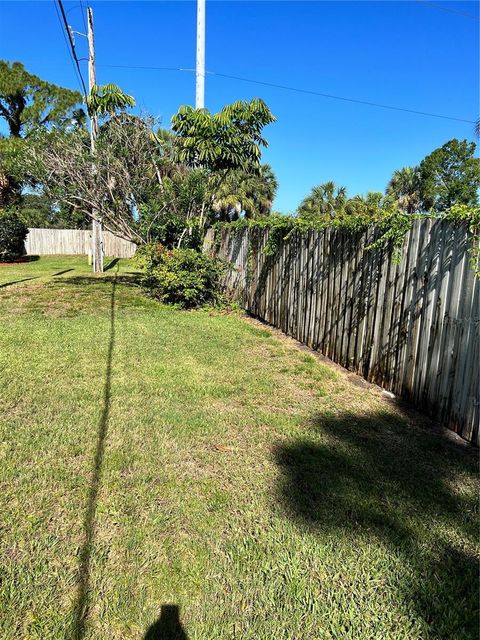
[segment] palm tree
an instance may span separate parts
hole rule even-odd
[[[386,189],[386,194],[393,197],[397,202],[400,208],[408,213],[415,213],[420,211],[422,204],[420,192],[420,175],[417,167],[405,167],[394,171]]]
[[[321,218],[329,220],[342,215],[347,199],[347,192],[346,187],[337,186],[332,180],[313,187],[311,192],[301,203],[297,211],[299,217],[311,219],[317,219]]]
[[[247,219],[269,216],[278,185],[276,178],[270,166],[266,164],[260,167],[259,173],[248,173],[238,170],[231,172],[216,192],[213,206],[213,210],[220,220],[234,220],[239,218],[243,213]]]

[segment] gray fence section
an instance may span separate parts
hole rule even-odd
[[[470,441],[479,442],[480,352],[479,334],[480,284],[469,265],[468,239],[465,227],[427,219],[416,221],[405,239],[400,263],[396,265],[387,249],[368,251],[364,249],[379,235],[375,229],[354,235],[333,228],[321,232],[295,233],[285,242],[281,239],[272,257],[263,253],[270,231],[257,229],[221,231],[212,246],[213,252],[231,262],[233,267],[224,283],[236,292],[246,310],[320,352],[350,370],[406,399]]]
[[[91,251],[92,243],[90,230],[50,229],[34,228],[30,228],[25,244],[26,253],[30,255],[88,255]],[[112,257],[127,258],[131,257],[135,254],[136,246],[134,243],[118,237],[108,231],[104,231],[103,237],[104,245],[104,255]]]

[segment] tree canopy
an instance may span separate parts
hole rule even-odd
[[[264,217],[271,213],[272,205],[278,186],[277,180],[270,166],[264,163],[257,172],[252,173],[239,170],[232,171],[215,193],[215,198],[212,209],[221,221],[236,220],[243,214],[248,218]]]
[[[40,130],[47,130],[53,127],[62,128],[75,126],[80,127],[85,125],[86,113],[79,107],[82,97],[80,93],[47,82],[28,72],[20,62],[8,62],[0,59],[0,115],[8,125],[9,137],[0,137],[0,207],[18,205],[21,200],[22,187],[29,176],[25,173],[23,160],[28,151],[28,139]]]
[[[38,128],[53,125],[62,126],[83,120],[85,115],[82,109],[75,109],[82,100],[82,96],[79,92],[70,90],[45,81],[35,75],[28,72],[20,62],[8,62],[0,59],[0,116],[6,120],[11,137],[25,137]]]
[[[103,85],[94,85],[91,89],[90,93],[86,98],[86,102],[88,110],[90,116],[95,115],[101,116],[106,115],[113,116],[116,112],[125,110],[129,107],[135,106],[135,99],[131,96],[124,93],[118,85],[110,83]]]
[[[246,171],[260,170],[261,147],[267,147],[267,141],[262,135],[263,128],[276,120],[263,100],[257,98],[249,102],[238,101],[226,106],[218,113],[212,114],[206,109],[196,109],[184,105],[172,119],[172,128],[177,137],[178,160],[191,167],[202,167],[213,172],[226,172],[238,169]]]
[[[474,157],[476,147],[475,143],[464,140],[452,139],[441,147],[436,149],[423,160],[418,167],[420,178],[420,191],[424,210],[432,209],[436,211],[444,211],[455,204],[462,204],[470,206],[478,205],[478,190],[480,186],[480,159]]]

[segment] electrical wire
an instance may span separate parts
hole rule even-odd
[[[83,0],[80,0],[80,5],[83,23],[84,25],[86,35],[88,31],[88,29],[86,19],[86,15],[87,11],[86,7],[84,5]]]
[[[61,17],[56,4],[55,1],[53,2],[59,23],[60,28],[71,60],[76,78],[79,85],[81,92],[83,89],[81,79],[78,74],[78,71],[75,64],[65,32],[63,26]]]
[[[75,50],[75,46],[72,37],[63,5],[62,0],[57,0],[58,5],[60,9],[61,14],[64,28],[67,36],[70,49],[71,56],[79,76],[83,90],[84,95],[88,95],[88,93],[82,74],[78,58]],[[57,14],[58,16],[58,9]],[[63,33],[63,27],[62,30]]]
[[[253,79],[234,75],[211,71],[206,71],[206,75],[221,77],[289,91],[352,103],[419,115],[472,124],[476,124],[474,120],[417,110],[370,101],[361,100],[353,98],[315,91],[286,85],[263,81]],[[194,72],[195,69],[168,67],[142,66],[126,65],[106,65],[99,65],[111,68],[137,69],[142,70],[157,70],[180,71]]]
[[[189,72],[193,72],[196,70],[193,68],[169,67],[150,66],[134,65],[122,65],[102,64],[99,65],[100,66],[111,68],[131,69],[146,70],[161,70],[172,71]]]
[[[426,116],[462,122],[472,124],[476,121],[461,118],[428,112],[379,103],[351,98],[309,90],[267,82],[221,73],[207,71],[206,74],[262,85],[300,93],[308,94],[327,98],[386,109]]]
[[[470,13],[457,10],[450,7],[441,6],[441,4],[430,0],[415,0],[418,2],[433,9],[437,10],[451,13],[465,17],[471,19],[475,21],[480,22],[480,17]]]

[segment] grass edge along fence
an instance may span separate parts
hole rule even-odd
[[[276,244],[276,252],[265,251],[271,230],[259,227],[210,229],[207,241],[212,253],[232,264],[224,283],[227,289],[233,291],[245,310],[311,347],[351,371],[405,399],[471,442],[478,443],[480,415],[480,340],[479,336],[480,282],[471,267],[467,226],[440,220],[415,220],[405,236],[398,261],[387,247],[365,250],[381,235],[377,228],[355,233],[335,228],[301,232],[297,230]]]

